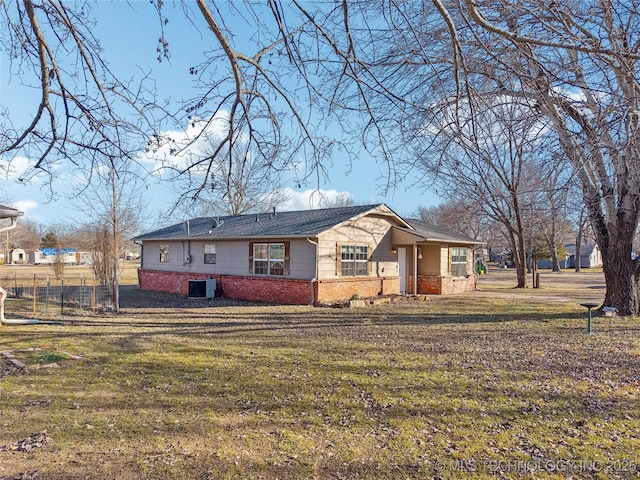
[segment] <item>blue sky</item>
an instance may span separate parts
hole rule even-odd
[[[98,22],[96,33],[101,39],[112,70],[126,77],[134,76],[141,70],[151,69],[161,97],[176,101],[193,95],[189,67],[197,65],[203,60],[202,52],[211,47],[212,36],[204,25],[192,25],[179,14],[182,6],[166,2],[171,21],[165,28],[171,56],[169,61],[158,62],[156,48],[159,35],[159,19],[147,0],[130,2],[100,1],[94,11]],[[398,185],[392,190],[385,193],[382,188],[386,183],[386,165],[377,164],[372,157],[361,156],[348,165],[345,158],[333,158],[328,180],[321,183],[302,185],[299,189],[292,177],[283,184],[292,199],[286,210],[309,208],[311,191],[320,189],[322,194],[329,199],[341,192],[348,192],[357,203],[385,203],[402,216],[414,213],[418,206],[428,206],[440,202],[438,197],[408,183]],[[18,184],[15,180],[19,172],[30,160],[22,158],[15,162],[18,171],[10,178],[0,177],[0,199],[25,212],[25,218],[46,225],[67,222],[74,219],[82,220],[81,206],[65,196],[72,194],[68,187],[69,181],[61,180],[53,184],[57,199],[50,202],[46,190],[37,178],[26,185]],[[33,91],[19,86],[19,79],[10,77],[6,56],[2,53],[1,64],[0,104],[9,110],[14,124],[24,124],[30,105],[34,105],[37,99]],[[154,185],[147,193],[152,209],[163,210],[169,206],[172,193],[160,185]],[[149,211],[149,217],[155,217],[154,211]],[[197,8],[194,2],[192,8]]]

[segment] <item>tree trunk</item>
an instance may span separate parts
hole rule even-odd
[[[604,305],[614,307],[624,316],[640,314],[640,259],[632,260],[633,241],[638,223],[638,214],[637,205],[640,198],[628,193],[616,210],[615,222],[606,223],[602,215],[598,215],[598,206],[593,200],[598,198],[585,195],[585,199],[596,241],[602,253],[603,269],[606,285]]]
[[[606,254],[603,254],[603,269],[605,277],[606,287],[606,292],[603,305],[616,307],[620,315],[638,315],[640,312],[640,260],[632,260],[631,255],[631,248],[614,238],[610,238],[611,245]]]
[[[556,247],[554,243],[551,248],[552,264],[552,272],[561,272],[561,269]]]
[[[561,269],[556,246],[555,233],[551,236],[544,236],[551,254],[552,268],[552,272],[561,272]]]
[[[516,288],[526,288],[527,268],[527,254],[525,245],[525,241],[522,235],[520,235],[512,231],[510,233],[510,237],[517,277],[517,284]]]
[[[577,273],[581,272],[580,258],[581,254],[582,234],[582,228],[580,228],[576,237],[575,253],[574,260],[575,263],[574,268]]]

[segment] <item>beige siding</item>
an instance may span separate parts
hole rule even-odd
[[[337,245],[363,245],[370,246],[372,250],[370,254],[372,263],[369,276],[379,277],[398,276],[397,254],[392,254],[391,224],[386,217],[369,216],[351,221],[323,233],[319,237],[320,250],[319,273],[319,279],[330,279],[339,277],[340,273],[337,269]]]
[[[144,249],[143,268],[153,270],[161,270],[175,272],[186,272],[225,275],[250,275],[249,254],[249,240],[221,240],[215,241],[191,240],[173,242],[151,241],[144,242]],[[306,279],[312,279],[315,274],[315,246],[303,239],[290,240],[290,272],[287,278]],[[216,243],[216,264],[204,264],[204,243]],[[160,245],[169,244],[169,263],[160,263]],[[265,240],[265,242],[273,242],[285,240]]]
[[[447,273],[447,265],[442,266],[442,250],[439,244],[433,245],[420,245],[419,247],[423,258],[417,261],[419,262],[418,271],[424,275],[442,275]]]

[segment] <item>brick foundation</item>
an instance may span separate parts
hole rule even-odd
[[[139,269],[138,274],[139,285],[142,290],[154,290],[189,295],[189,280],[201,280],[211,278],[216,278],[217,294],[221,293],[223,297],[285,304],[310,304],[315,300],[315,304],[347,301],[355,295],[361,298],[374,297],[381,295],[400,294],[400,277],[378,277],[370,278],[364,277],[342,278],[327,280],[321,280],[315,283],[313,297],[311,290],[311,282],[307,280],[266,277],[238,276],[197,274]]]
[[[189,280],[201,280],[211,278],[216,279],[216,293],[228,298],[270,302],[285,304],[308,304],[312,302],[310,281],[293,279],[264,277],[256,277],[198,274],[138,269],[138,275],[139,285],[142,290],[155,290],[188,295]]]
[[[469,292],[476,289],[475,276],[461,277],[448,277],[436,276],[418,275],[417,284],[417,294],[451,294]],[[413,278],[411,275],[408,280],[408,293],[413,293]]]
[[[400,294],[400,277],[377,277],[373,278],[363,277],[354,277],[352,278],[323,279],[318,282],[318,303],[329,303],[349,300],[356,295],[361,298],[374,297],[382,295]]]

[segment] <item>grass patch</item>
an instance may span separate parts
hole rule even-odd
[[[0,377],[0,477],[16,477],[27,472],[34,478],[121,478],[125,479],[214,478],[369,478],[374,479],[437,478],[633,478],[639,459],[640,325],[637,318],[594,319],[593,335],[585,335],[585,310],[575,302],[547,301],[548,289],[517,298],[473,295],[438,297],[355,310],[265,306],[170,308],[131,308],[111,317],[65,320],[65,324],[0,328],[0,350],[42,349],[76,353],[85,359],[54,369],[41,369]],[[1,451],[3,447],[46,430],[49,441],[31,452]]]
[[[41,365],[54,363],[66,360],[70,357],[67,354],[53,350],[36,350],[32,351],[28,351],[16,356],[24,363],[28,365],[37,364]]]

